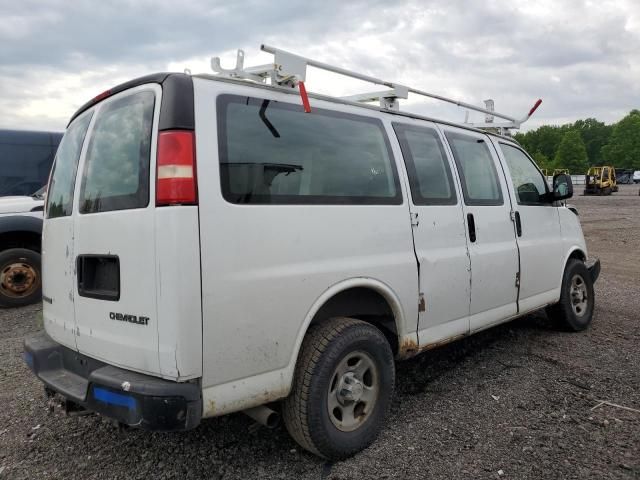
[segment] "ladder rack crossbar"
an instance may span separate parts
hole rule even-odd
[[[366,102],[379,101],[382,108],[398,110],[398,99],[407,99],[409,93],[452,104],[460,107],[487,115],[484,123],[469,124],[478,128],[496,128],[502,130],[513,128],[519,128],[522,123],[528,120],[541,102],[539,99],[529,113],[520,119],[493,110],[425,91],[356,72],[315,60],[300,56],[278,48],[263,44],[259,47],[263,51],[274,55],[274,63],[247,68],[243,68],[244,52],[239,50],[235,69],[223,69],[220,65],[220,59],[216,57],[212,58],[211,63],[212,68],[217,74],[265,83],[269,78],[272,84],[282,85],[295,88],[299,83],[306,81],[306,70],[308,66],[377,85],[387,87],[391,90],[369,92],[342,97],[341,99],[356,102]],[[495,116],[507,122],[495,123],[490,122]],[[488,107],[493,108],[493,102],[489,101]]]

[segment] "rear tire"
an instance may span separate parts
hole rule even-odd
[[[32,250],[20,248],[15,248],[0,252],[0,307],[20,307],[35,303],[40,301],[42,295],[41,272],[41,257],[39,253]]]
[[[334,318],[310,328],[303,342],[296,369],[291,394],[283,401],[283,419],[289,433],[303,448],[326,459],[335,460],[347,458],[369,446],[377,437],[382,426],[393,394],[395,375],[394,357],[388,341],[379,329],[367,323],[349,318]]]
[[[572,331],[581,331],[587,328],[590,324],[592,320],[595,302],[593,284],[591,277],[587,268],[583,262],[577,259],[569,259],[563,276],[560,301],[558,303],[547,308],[547,315],[565,329]]]

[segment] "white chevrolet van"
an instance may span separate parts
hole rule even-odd
[[[598,260],[589,260],[577,213],[559,202],[573,194],[570,176],[556,175],[552,190],[528,154],[510,138],[398,111],[394,104],[372,107],[350,100],[307,94],[301,78],[271,86],[246,80],[237,72],[227,75],[156,74],[133,80],[96,97],[73,115],[58,151],[48,189],[43,236],[44,332],[25,340],[25,360],[52,396],[61,395],[69,405],[90,410],[127,425],[154,430],[193,429],[205,418],[242,410],[270,425],[280,413],[289,432],[301,446],[322,457],[338,460],[370,445],[380,430],[395,387],[394,362],[544,307],[562,327],[578,331],[590,325],[594,307],[593,285],[600,269]]]

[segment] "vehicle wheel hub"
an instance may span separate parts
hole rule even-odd
[[[6,265],[0,273],[0,289],[6,294],[10,296],[22,296],[30,294],[36,288],[37,282],[37,273],[33,267],[24,263],[19,262]]]
[[[588,305],[588,292],[586,284],[582,276],[580,275],[574,275],[571,280],[570,293],[571,304],[573,311],[576,316],[581,317],[586,313]]]
[[[346,432],[355,430],[363,424],[369,417],[374,408],[380,391],[378,370],[372,358],[366,352],[352,352],[344,357],[334,371],[328,393],[328,412],[332,423],[337,429]]]
[[[362,382],[356,378],[354,372],[347,372],[341,377],[337,394],[338,400],[343,406],[349,402],[355,402],[359,401],[364,391],[364,388]]]

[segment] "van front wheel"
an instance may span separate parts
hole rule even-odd
[[[553,320],[557,322],[564,328],[574,331],[580,331],[586,329],[591,322],[593,314],[595,302],[593,283],[589,271],[584,263],[577,259],[570,259],[567,264],[563,277],[561,289],[561,295],[558,303],[547,308],[547,315]]]
[[[0,307],[18,307],[28,305],[39,301],[41,297],[41,257],[39,253],[28,249],[18,248],[14,248],[0,252]]]
[[[367,323],[349,318],[335,318],[310,328],[303,342],[295,373],[291,394],[285,399],[283,407],[283,419],[290,434],[302,447],[324,458],[335,460],[346,458],[364,449],[375,440],[383,424],[393,393],[395,378],[394,358],[388,341],[379,329]]]

